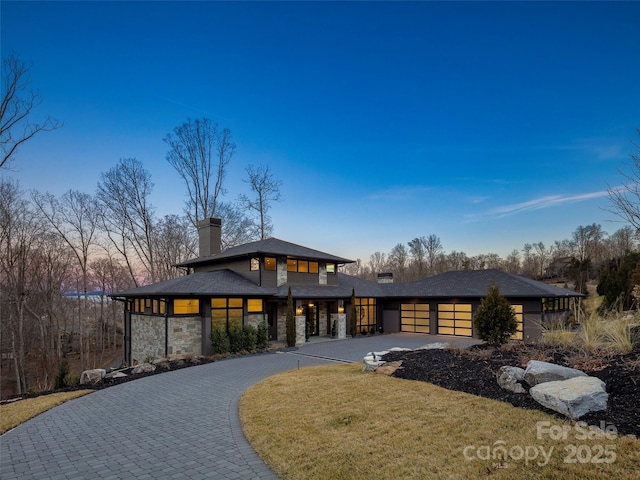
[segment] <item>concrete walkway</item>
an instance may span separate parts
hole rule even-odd
[[[238,400],[248,387],[267,377],[287,370],[344,361],[360,361],[367,352],[399,347],[417,348],[428,343],[443,342],[464,346],[478,342],[468,339],[411,334],[392,334],[335,341],[309,343],[293,352],[252,356],[227,360],[148,377],[105,389],[71,401],[42,414],[0,437],[0,478],[4,480],[55,479],[209,479],[277,479],[275,475],[255,453],[243,435],[238,416]]]

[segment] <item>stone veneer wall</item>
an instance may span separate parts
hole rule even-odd
[[[165,317],[161,316],[141,315],[131,314],[131,357],[132,363],[143,363],[149,360],[165,357]],[[169,331],[168,342],[168,356],[202,355],[202,319],[198,317],[169,317],[168,322]]]
[[[286,326],[287,304],[280,305],[279,303],[277,310],[277,339],[278,341],[286,343]]]
[[[173,356],[182,357],[190,355],[202,355],[202,320],[200,316],[195,317],[180,317],[169,317],[169,337],[168,356]]]
[[[133,364],[137,364],[144,363],[149,360],[164,357],[165,341],[165,318],[161,316],[154,316],[131,314],[131,360]]]

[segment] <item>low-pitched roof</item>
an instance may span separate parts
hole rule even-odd
[[[313,260],[319,260],[333,262],[341,264],[353,263],[353,260],[340,257],[316,250],[274,238],[269,238],[229,248],[222,252],[208,257],[193,259],[177,264],[178,267],[192,267],[198,265],[212,264],[238,257],[249,257],[261,255],[288,256]]]
[[[212,271],[196,273],[128,290],[113,295],[117,297],[173,296],[186,295],[191,296],[232,295],[274,295],[277,289],[261,287],[232,271],[227,269]]]
[[[495,269],[483,270],[451,271],[413,282],[393,284],[388,284],[385,289],[387,297],[408,297],[412,296],[421,297],[486,297],[490,284],[497,284],[503,297],[535,297],[539,298],[558,297],[579,297],[584,295],[574,291],[549,285],[545,283]]]

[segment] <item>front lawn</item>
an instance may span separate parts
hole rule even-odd
[[[463,479],[474,478],[583,479],[596,478],[621,479],[636,478],[640,457],[640,440],[610,432],[605,436],[537,410],[526,410],[502,402],[442,388],[426,382],[406,380],[370,373],[361,373],[361,364],[296,369],[271,377],[248,389],[240,401],[240,415],[245,434],[260,456],[283,479],[374,479],[422,478]]]

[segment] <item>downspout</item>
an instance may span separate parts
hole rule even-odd
[[[168,358],[168,349],[169,343],[168,328],[169,324],[168,315],[168,302],[165,298],[164,300],[165,304],[165,354],[165,358]]]

